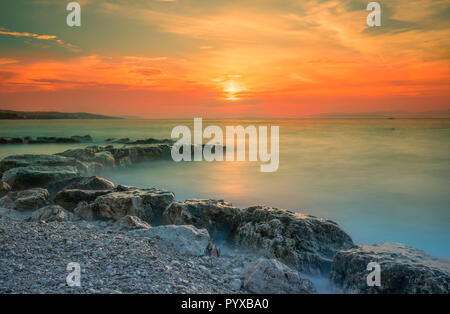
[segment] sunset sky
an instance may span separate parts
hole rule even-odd
[[[238,117],[296,117],[329,112],[422,111],[450,109],[450,0],[398,0],[380,1],[382,26],[369,28],[366,23],[368,0],[158,0],[81,0],[81,27],[69,27],[66,23],[66,5],[71,1],[55,0],[1,0],[0,7],[0,109],[99,113],[113,115],[138,116],[147,118]]]

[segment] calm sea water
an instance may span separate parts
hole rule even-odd
[[[280,169],[273,173],[260,173],[259,163],[241,162],[183,162],[161,161],[142,164],[129,168],[112,170],[102,174],[118,184],[163,188],[175,191],[178,200],[195,197],[225,199],[240,207],[256,204],[263,204],[292,210],[326,218],[336,221],[352,236],[355,242],[369,244],[391,241],[402,242],[423,249],[436,256],[450,258],[450,120],[402,120],[355,119],[341,120],[212,120],[204,121],[204,125],[280,125]],[[170,138],[172,128],[177,125],[187,125],[192,127],[193,120],[80,120],[4,121],[0,122],[0,136],[65,136],[91,134],[96,143],[102,144],[106,138]],[[70,148],[85,146],[84,144],[56,145],[0,145],[0,158],[13,154],[32,153],[55,153]]]

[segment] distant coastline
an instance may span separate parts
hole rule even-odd
[[[34,112],[22,111],[0,110],[0,119],[17,120],[25,120],[48,119],[124,119],[120,117],[107,116],[80,112],[78,113],[73,113],[51,112],[44,112],[38,111]]]
[[[450,109],[448,110],[440,110],[417,112],[396,111],[390,112],[352,112],[348,113],[332,112],[328,112],[295,117],[276,117],[275,119],[334,119],[387,119],[391,120],[398,119],[450,119]],[[98,119],[113,120],[117,119],[126,120],[130,119],[149,120],[183,120],[187,118],[148,118],[140,116],[112,116],[80,112],[68,113],[64,112],[42,111],[17,111],[0,109],[0,120],[39,120],[62,119]],[[239,118],[244,120],[261,119],[267,119],[267,117],[255,117],[245,116]],[[211,117],[208,119],[234,120],[235,118],[225,117],[227,118]]]
[[[365,112],[343,113],[334,112],[310,115],[309,118],[322,119],[431,119],[446,119],[450,118],[450,110],[434,110],[436,111],[413,112],[400,111],[394,112],[371,112],[363,113]]]

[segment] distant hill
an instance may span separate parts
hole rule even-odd
[[[34,112],[22,111],[0,110],[0,119],[121,119],[123,118],[108,116],[100,115],[85,113],[72,113],[50,112],[40,112],[38,111]]]

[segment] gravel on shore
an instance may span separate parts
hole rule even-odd
[[[240,287],[240,275],[244,267],[256,258],[249,255],[232,254],[219,257],[204,256],[200,257],[181,255],[174,249],[156,238],[137,237],[115,230],[109,222],[32,222],[26,221],[22,216],[0,215],[0,293],[165,293],[245,293]],[[65,281],[70,272],[65,269],[70,262],[80,263],[81,269],[81,287],[69,287]]]

